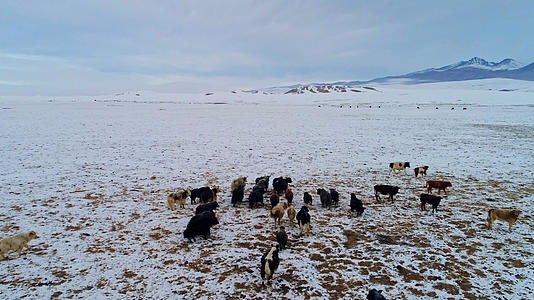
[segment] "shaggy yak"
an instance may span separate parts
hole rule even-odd
[[[233,191],[239,187],[243,187],[244,188],[246,184],[247,180],[247,178],[242,176],[232,181],[231,185],[231,189],[229,190]]]
[[[231,202],[234,207],[238,205],[238,203],[241,203],[244,197],[244,188],[245,187],[241,186],[232,191],[232,195]]]
[[[190,192],[186,190],[182,189],[181,189],[174,193],[170,193],[167,198],[167,207],[172,210],[174,210],[174,206],[178,204],[181,208],[185,208],[186,199],[190,194]]]
[[[328,193],[325,189],[319,188],[318,190],[317,188],[317,193],[320,197],[321,204],[323,208],[329,208],[330,210],[332,203],[332,199],[330,193]]]
[[[442,197],[428,194],[422,193],[420,196],[421,206],[421,210],[426,210],[425,205],[427,203],[431,204],[432,206],[432,213],[436,212],[439,210],[437,209],[439,204],[442,199]]]
[[[29,251],[30,247],[29,248],[28,243],[32,240],[38,238],[38,237],[35,231],[31,231],[27,232],[19,233],[18,234],[0,239],[0,260],[4,260],[6,253],[12,250],[17,251],[19,256],[20,256],[24,247],[26,247]],[[7,266],[3,267],[7,269]]]
[[[512,226],[517,220],[521,212],[520,210],[516,209],[490,209],[488,212],[488,219],[487,217],[488,225],[489,229],[492,229],[493,222],[496,220],[502,221],[504,222],[508,222],[510,233],[512,230]]]
[[[278,177],[273,180],[273,189],[277,191],[280,195],[284,193],[287,190],[289,182],[290,183],[292,183],[292,179],[289,177]]]
[[[262,187],[266,192],[268,189],[269,184],[270,176],[262,176],[264,177],[260,177],[256,178],[255,182],[257,186]]]
[[[190,193],[191,203],[191,204],[195,204],[196,202],[196,198],[201,198],[201,194],[208,191],[210,191],[212,190],[208,187],[202,187],[200,188],[192,189]]]
[[[363,202],[359,199],[356,197],[355,193],[351,193],[351,203],[350,201],[351,212],[357,211],[357,216],[361,216],[363,213],[365,209],[363,206]]]
[[[249,195],[248,202],[249,200],[249,207],[252,208],[253,208],[259,205],[259,203],[262,203],[263,205],[263,195],[265,192],[265,190],[261,187],[257,185],[255,185]]]
[[[195,237],[198,235],[204,236],[205,240],[210,234],[210,228],[215,225],[219,224],[218,220],[215,215],[214,211],[206,211],[192,217],[189,222],[184,232],[184,238],[188,239],[190,242],[195,240]]]
[[[288,238],[288,236],[285,230],[285,228],[284,226],[280,226],[280,230],[276,232],[275,237],[276,235],[276,240],[279,244],[280,246],[280,250],[281,250],[285,249],[287,244]]]
[[[379,194],[386,195],[388,195],[392,203],[394,200],[394,195],[396,195],[399,191],[399,187],[395,186],[387,185],[375,185],[374,188],[376,201],[380,203],[380,199]]]
[[[280,225],[281,221],[288,206],[286,202],[281,202],[283,203],[280,203],[273,208],[272,207],[270,216],[274,219],[275,223],[276,224]]]
[[[306,204],[312,205],[312,201],[313,201],[311,196],[308,192],[304,192],[303,198],[303,202]]]
[[[430,194],[432,193],[432,189],[435,188],[439,189],[438,190],[438,195],[439,195],[441,190],[443,190],[445,194],[447,194],[446,189],[448,187],[452,187],[452,185],[449,181],[429,180],[426,183],[427,193]]]

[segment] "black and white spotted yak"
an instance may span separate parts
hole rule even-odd
[[[404,170],[406,173],[406,168],[410,168],[410,162],[393,162],[389,164],[389,167],[390,173],[395,170],[396,173],[401,170]]]
[[[279,265],[279,246],[274,245],[270,247],[270,248],[261,258],[261,267],[260,272],[262,280],[262,285],[264,286],[269,283],[269,281],[272,277],[274,273],[277,269]]]
[[[301,236],[305,231],[309,236],[310,230],[311,216],[310,216],[308,207],[304,205],[298,213],[296,217],[299,227]]]

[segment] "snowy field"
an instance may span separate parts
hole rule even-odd
[[[406,86],[385,86],[359,93],[284,95],[251,94],[242,92],[208,95],[173,95],[144,92],[96,97],[38,97],[30,98],[0,97],[0,237],[34,229],[39,236],[21,256],[12,251],[0,265],[0,299],[40,298],[184,298],[363,299],[370,288],[382,289],[387,299],[532,299],[534,292],[534,195],[534,83],[507,80],[484,80],[465,83]],[[330,211],[320,207],[319,197],[313,193],[312,237],[299,237],[298,226],[283,222],[289,232],[289,248],[279,254],[281,262],[270,287],[262,288],[259,270],[260,255],[273,243],[275,228],[266,206],[252,210],[245,206],[234,208],[230,205],[230,182],[239,176],[248,176],[246,198],[256,176],[291,176],[297,211],[302,205],[303,191],[313,192],[318,187],[335,188],[341,193],[341,203]],[[171,211],[164,206],[167,194],[182,187],[200,187],[208,184],[222,187],[217,214],[220,224],[213,228],[210,239],[187,243],[182,235],[196,205]],[[444,179],[453,182],[437,213],[419,211],[419,196],[427,179]],[[510,233],[507,224],[497,221],[489,231],[486,220],[488,208],[520,208],[522,214]],[[409,161],[413,167],[429,165],[428,177],[415,179],[411,168],[405,173],[389,175],[388,164],[394,161]],[[373,185],[383,183],[402,187],[393,204],[374,201]],[[349,193],[355,192],[367,208],[362,218],[349,215]]]

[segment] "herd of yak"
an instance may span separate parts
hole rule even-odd
[[[195,203],[198,198],[201,204],[195,208],[195,214],[190,220],[184,232],[184,238],[194,242],[196,236],[203,236],[206,240],[210,233],[210,228],[219,223],[214,211],[219,206],[216,200],[219,188],[202,187],[190,190],[182,189],[167,196],[167,207],[174,209],[175,204],[184,207],[187,197],[191,198],[191,204]],[[297,213],[293,205],[293,193],[289,186],[292,181],[291,177],[278,177],[273,180],[269,198],[271,206],[270,215],[278,225],[287,210],[288,219],[292,224],[296,217],[301,235],[310,233],[310,223],[311,219],[308,206],[312,206],[313,198],[308,192],[304,192],[303,197],[304,204]],[[278,268],[279,262],[278,252],[286,247],[288,237],[284,227],[280,225],[280,230],[275,233],[277,244],[270,247],[261,258],[261,267],[260,271],[263,285],[268,284],[274,272]],[[439,195],[442,189],[446,195],[446,188],[453,186],[449,181],[427,180],[426,185],[427,193],[420,194],[421,210],[426,210],[425,204],[432,204],[432,213],[437,212],[442,196],[431,195],[433,189],[438,189]],[[263,206],[264,196],[268,191],[271,176],[263,176],[256,179],[253,187],[248,196],[248,206],[252,209],[259,206]],[[514,209],[491,209],[488,213],[488,225],[490,229],[494,220],[505,221],[509,223],[509,230],[518,217],[521,211]],[[231,188],[231,202],[234,207],[243,202],[247,177],[240,177],[232,181]],[[332,205],[337,206],[339,201],[339,193],[334,189],[326,190],[320,187],[317,191],[322,207],[330,209]],[[377,201],[381,201],[380,195],[386,195],[393,203],[395,195],[399,192],[400,187],[391,185],[379,184],[374,186],[375,197]],[[356,212],[356,216],[361,216],[365,209],[361,200],[357,198],[355,194],[350,193],[350,212]],[[410,162],[395,162],[389,164],[390,172],[406,171],[410,166]],[[427,175],[428,165],[414,168],[415,177]],[[379,290],[372,289],[366,299],[385,299]],[[287,202],[280,202],[280,196],[284,196]]]

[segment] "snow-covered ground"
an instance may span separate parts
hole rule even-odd
[[[370,288],[382,289],[387,299],[440,298],[497,298],[516,299],[534,297],[534,222],[532,218],[534,183],[534,83],[513,80],[483,80],[458,83],[446,83],[411,86],[395,85],[373,86],[377,92],[286,95],[235,92],[206,95],[179,95],[138,92],[96,97],[0,97],[0,236],[34,229],[40,236],[21,257],[11,251],[6,261],[0,262],[0,298],[150,298],[223,298],[364,298]],[[330,211],[321,208],[318,196],[313,193],[312,237],[299,237],[297,227],[283,221],[290,234],[290,247],[280,253],[281,262],[270,287],[262,288],[259,272],[260,257],[273,241],[275,228],[266,208],[231,207],[229,186],[233,178],[243,175],[252,183],[257,176],[292,176],[297,209],[301,208],[303,191],[313,192],[318,187],[335,188],[341,193],[341,204]],[[193,214],[194,204],[171,212],[165,206],[166,194],[181,187],[198,187],[215,184],[223,188],[217,213],[220,223],[212,229],[211,239],[189,243],[183,240],[183,230]],[[453,182],[437,213],[420,212],[418,197],[424,190],[425,179],[415,179],[411,168],[407,174],[389,175],[388,164],[394,161],[409,161],[413,166],[429,165],[427,179],[443,179]],[[523,212],[510,233],[506,224],[498,221],[490,231],[485,221],[489,207],[517,207]],[[375,203],[372,186],[379,183],[399,185],[401,190],[394,203]],[[367,208],[362,217],[352,217],[348,211],[349,192],[355,192]]]

